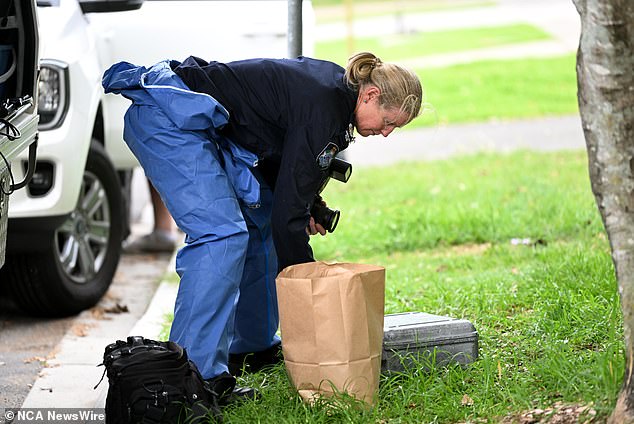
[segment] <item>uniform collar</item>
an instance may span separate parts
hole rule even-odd
[[[347,124],[347,128],[345,129],[344,140],[345,145],[341,146],[341,150],[347,148],[349,144],[353,143],[355,139],[354,135],[355,119],[355,112],[358,95],[359,91],[348,87],[346,87],[346,103],[347,101],[350,112]]]

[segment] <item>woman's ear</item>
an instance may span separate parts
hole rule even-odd
[[[371,101],[374,99],[379,97],[380,93],[380,89],[375,86],[371,85],[366,88],[364,95],[364,99],[368,99],[366,100]]]

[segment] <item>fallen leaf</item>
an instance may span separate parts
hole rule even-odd
[[[116,314],[125,313],[129,312],[127,305],[123,305],[117,302],[114,306],[106,308],[105,307],[105,312],[110,313]]]
[[[91,327],[87,324],[83,323],[77,323],[71,327],[71,330],[75,336],[80,337],[86,337],[88,334],[88,329]]]
[[[95,307],[91,309],[91,315],[93,319],[99,320],[103,320],[104,318],[105,313],[104,308],[100,307]]]
[[[472,398],[471,398],[466,394],[464,394],[462,398],[461,403],[464,406],[472,406],[474,402]]]
[[[46,358],[38,356],[34,356],[24,360],[23,363],[28,364],[34,362],[38,362],[42,363],[46,362]]]

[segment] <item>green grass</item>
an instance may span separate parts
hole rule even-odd
[[[468,64],[450,66],[445,68],[431,68],[417,71],[423,85],[425,100],[431,107],[422,116],[408,124],[407,129],[431,125],[506,119],[563,115],[568,115],[578,113],[576,73],[575,72],[575,58],[573,54],[560,57],[527,59],[482,61]]]
[[[351,0],[353,2],[351,12],[353,20],[377,16],[383,16],[391,14],[396,14],[413,13],[446,10],[462,9],[495,5],[497,1],[489,0],[367,0],[363,1]],[[328,23],[347,19],[348,8],[346,0],[316,0],[312,2],[314,9],[317,23]]]
[[[330,183],[324,196],[330,206],[343,210],[337,231],[325,237],[312,237],[316,259],[370,263],[386,267],[386,312],[421,311],[471,320],[479,333],[479,359],[466,368],[448,367],[425,372],[414,368],[400,375],[382,377],[378,405],[372,409],[360,409],[348,398],[329,400],[311,407],[300,401],[281,366],[268,374],[260,373],[243,378],[240,383],[259,387],[263,399],[225,410],[225,420],[231,423],[273,422],[288,423],[426,423],[499,422],[505,417],[519,418],[523,412],[572,404],[592,407],[596,422],[604,422],[615,403],[624,369],[622,319],[609,248],[589,184],[585,152],[535,153],[519,152],[508,155],[490,154],[455,158],[445,161],[402,164],[386,167],[357,169],[349,184]],[[527,245],[511,243],[514,238],[530,239]]]
[[[556,402],[592,404],[602,419],[613,407],[623,371],[623,354],[620,309],[608,246],[589,184],[585,152],[544,154],[521,152],[510,155],[479,155],[438,162],[402,164],[393,167],[359,169],[348,184],[330,184],[325,197],[331,206],[342,209],[342,217],[336,232],[313,243],[317,258],[379,264],[387,267],[386,312],[421,311],[471,319],[480,334],[480,358],[471,368],[442,370],[423,377],[412,374],[399,381],[401,392],[384,389],[376,419],[399,422],[472,422],[480,419],[496,421],[501,417],[536,408],[552,407]],[[513,238],[530,238],[529,246],[511,244]],[[460,402],[465,393],[474,401],[472,406],[463,406]],[[397,384],[386,379],[384,387]]]
[[[533,41],[539,41],[551,39],[549,35],[537,27],[527,24],[515,24],[495,27],[465,29],[383,35],[375,37],[355,38],[353,51],[371,51],[385,61],[394,62],[437,54],[447,53]],[[346,40],[319,41],[315,46],[315,54],[317,58],[329,60],[345,66],[350,54]]]
[[[519,153],[512,155],[490,155],[457,157],[447,161],[410,163],[378,168],[358,168],[347,184],[333,182],[328,185],[325,197],[331,207],[341,207],[342,215],[336,231],[333,235],[315,240],[315,249],[319,256],[338,259],[349,258],[364,260],[377,252],[381,254],[486,242],[503,243],[515,238],[541,239],[547,242],[599,232],[600,224],[593,199],[589,191],[585,154],[573,155],[562,153],[545,156],[528,153]]]

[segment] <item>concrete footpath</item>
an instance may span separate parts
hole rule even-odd
[[[578,115],[548,118],[443,126],[427,129],[396,132],[387,139],[379,136],[358,139],[347,151],[345,157],[356,166],[376,166],[410,161],[445,159],[449,157],[485,151],[508,152],[519,149],[547,151],[567,149],[584,149],[584,140]],[[103,381],[96,391],[92,389],[102,376],[103,368],[99,366],[105,346],[117,339],[123,339],[128,335],[142,335],[149,338],[157,338],[166,314],[172,312],[177,289],[174,283],[162,282],[138,321],[122,320],[102,320],[90,328],[86,338],[69,332],[60,343],[55,357],[49,361],[23,404],[23,408],[103,408],[108,381]],[[527,22],[540,25],[557,37],[547,49],[544,45],[518,45],[495,50],[491,49],[458,55],[421,59],[416,62],[417,66],[463,62],[480,58],[506,57],[501,51],[511,52],[514,57],[541,54],[562,54],[575,50],[578,37],[578,18],[570,0],[527,1],[501,0],[498,7],[408,15],[404,24],[411,27],[424,27],[428,30],[452,27],[498,25],[515,22]],[[366,21],[356,29],[358,37],[366,31],[382,31],[387,27],[386,18]],[[341,24],[322,27],[320,33],[341,37]],[[174,270],[173,257],[168,269]]]
[[[378,166],[411,161],[447,159],[452,156],[488,152],[506,153],[517,150],[551,151],[585,149],[585,141],[579,115],[504,121],[494,121],[486,123],[464,124],[436,127],[414,130],[398,130],[388,137],[374,136],[365,138],[359,137],[345,152],[346,160],[352,162],[353,168],[359,166]]]

